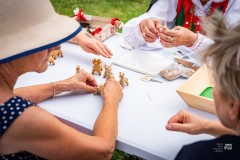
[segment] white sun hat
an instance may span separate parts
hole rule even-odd
[[[20,57],[24,56],[46,49],[53,47],[62,43],[75,36],[82,29],[78,22],[66,16],[60,15],[56,13],[52,5],[49,0],[0,0],[0,64],[13,60]]]

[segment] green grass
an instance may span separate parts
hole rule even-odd
[[[58,13],[70,16],[74,15],[73,14],[73,10],[77,7],[81,8],[83,9],[85,14],[89,14],[91,15],[107,17],[111,18],[116,17],[118,18],[125,23],[126,22],[134,17],[136,17],[140,15],[145,12],[148,7],[150,0],[51,0],[52,3],[55,9]]]
[[[57,13],[69,16],[73,16],[73,10],[77,7],[83,9],[84,13],[85,14],[86,14],[105,17],[111,18],[116,17],[118,18],[125,23],[129,20],[142,14],[146,12],[147,9],[150,2],[150,0],[51,0],[52,3]],[[115,151],[113,155],[112,160],[140,160],[141,158],[131,155],[125,153],[119,150],[115,150]]]

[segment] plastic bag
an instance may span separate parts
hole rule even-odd
[[[164,78],[168,80],[173,80],[178,78],[179,77],[183,77],[188,78],[194,73],[196,72],[192,69],[185,67],[181,64],[179,64],[175,62],[170,65],[164,68],[160,71],[160,75]]]

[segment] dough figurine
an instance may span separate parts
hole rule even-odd
[[[111,66],[113,65],[107,66],[105,62],[104,66],[105,70],[103,77],[104,78],[106,78],[108,73],[110,73],[112,69]]]
[[[96,70],[101,77],[102,66],[101,59],[93,59],[92,61],[93,65],[92,70],[92,74],[96,73],[95,72]]]
[[[80,65],[77,65],[76,68],[76,73],[77,75],[80,71]]]
[[[51,55],[48,60],[50,64],[55,65],[54,59]]]
[[[114,75],[111,71],[106,74],[106,78],[107,80],[111,78],[115,79]]]
[[[53,50],[51,53],[51,55],[54,59],[54,61],[57,57],[58,56],[63,57],[63,54],[61,50]]]
[[[124,73],[120,72],[119,71],[119,76],[120,80],[119,81],[120,85],[124,88],[125,83],[127,86],[129,85],[128,80],[125,76],[124,78]]]
[[[97,95],[97,94],[101,95],[101,88],[104,86],[102,84],[95,87],[95,92],[92,94]]]

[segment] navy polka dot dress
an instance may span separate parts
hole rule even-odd
[[[17,117],[21,115],[26,109],[27,108],[34,105],[31,101],[27,100],[17,96],[15,96],[13,97],[3,104],[0,105],[0,136],[2,136],[5,132],[7,130]],[[19,153],[12,154],[8,155],[0,155],[0,159],[5,160],[38,160],[43,159],[39,157],[27,152],[21,152]]]

